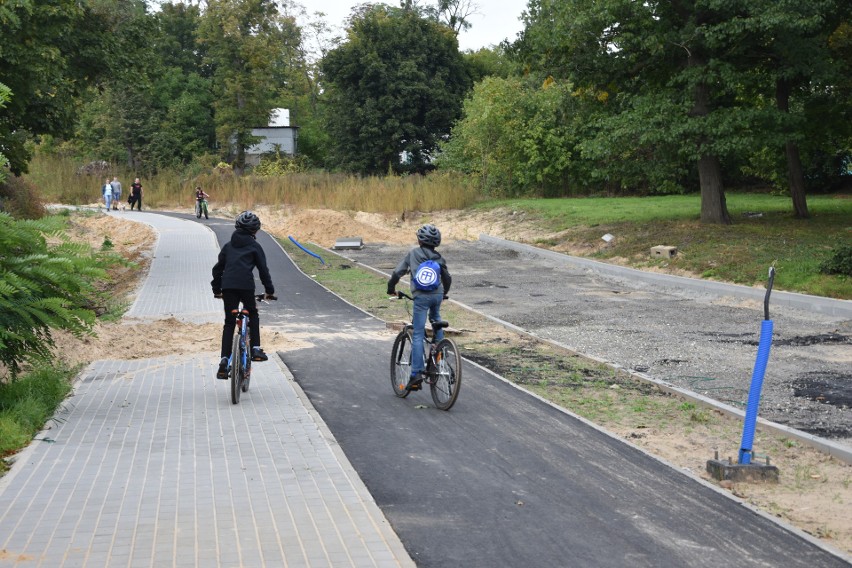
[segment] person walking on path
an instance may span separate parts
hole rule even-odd
[[[109,178],[106,178],[104,184],[101,189],[105,205],[107,213],[111,207],[112,197],[113,193]]]
[[[392,274],[387,286],[387,293],[391,296],[395,295],[395,288],[401,277],[409,272],[412,274],[410,288],[414,299],[413,304],[412,323],[413,327],[411,376],[406,390],[419,390],[424,377],[424,338],[427,313],[430,321],[440,321],[440,309],[442,301],[450,290],[452,279],[444,259],[435,249],[441,242],[441,234],[438,228],[428,223],[417,230],[418,247],[412,248],[400,262]],[[437,329],[435,333],[435,342],[443,340],[443,329]]]
[[[142,185],[138,176],[130,186],[130,191],[129,195],[128,202],[131,206],[131,212],[134,208],[134,206],[138,204],[138,210],[141,211],[142,209],[142,196],[143,190]]]
[[[234,231],[229,242],[222,247],[215,265],[212,270],[213,279],[211,283],[214,297],[223,299],[225,316],[221,344],[221,357],[216,378],[227,380],[228,364],[232,349],[232,339],[236,323],[232,311],[238,309],[240,301],[249,313],[251,354],[252,361],[267,361],[268,357],[261,347],[260,334],[260,325],[255,295],[255,284],[253,270],[257,268],[267,299],[274,299],[274,288],[268,268],[265,254],[255,235],[261,229],[261,220],[251,211],[244,211],[237,216]]]
[[[122,189],[121,183],[118,181],[117,177],[113,177],[112,181],[110,183],[112,190],[112,205],[114,210],[118,210],[121,199]]]

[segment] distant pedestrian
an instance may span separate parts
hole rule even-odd
[[[111,207],[113,191],[110,182],[109,178],[106,178],[104,184],[101,189],[107,213]]]
[[[143,190],[142,185],[139,178],[135,178],[135,181],[131,184],[130,189],[130,194],[127,202],[131,205],[131,212],[134,208],[134,206],[138,204],[138,210],[141,211],[142,209],[142,198]]]
[[[121,201],[122,187],[117,177],[113,177],[112,181],[110,183],[112,190],[112,204],[114,210],[118,210],[120,201]]]

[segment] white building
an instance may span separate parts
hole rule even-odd
[[[267,154],[273,154],[277,151],[291,156],[297,154],[298,127],[290,125],[289,109],[277,108],[272,111],[268,126],[255,128],[252,129],[252,135],[263,138],[259,143],[246,149],[246,162],[253,165],[257,165],[262,155]]]

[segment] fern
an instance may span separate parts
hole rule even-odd
[[[77,336],[91,333],[95,320],[95,313],[86,307],[93,305],[97,295],[94,283],[107,277],[106,268],[119,260],[113,255],[98,253],[84,245],[70,243],[64,235],[67,218],[59,216],[27,221],[14,220],[8,214],[0,212],[0,362],[7,367],[13,379],[20,373],[22,363],[49,356],[53,343],[52,330],[66,330]],[[59,244],[48,244],[48,235],[52,241],[60,240]]]

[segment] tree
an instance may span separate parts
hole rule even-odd
[[[252,128],[266,125],[276,97],[285,85],[295,59],[301,35],[293,17],[281,16],[273,0],[209,0],[199,28],[199,40],[207,52],[206,61],[213,67],[215,120],[218,140],[223,148],[232,148],[235,157],[233,163],[235,173],[240,176],[245,166],[245,150],[258,141],[252,134]]]
[[[7,177],[6,169],[7,169],[9,162],[2,152],[3,148],[0,144],[0,185],[4,182]],[[0,83],[0,108],[1,110],[11,98],[11,90],[4,84]]]
[[[491,193],[507,195],[516,195],[533,192],[543,195],[566,195],[583,182],[582,163],[577,157],[578,129],[575,123],[569,85],[557,83],[551,80],[538,87],[533,87],[517,78],[486,77],[474,87],[472,94],[465,100],[463,117],[454,126],[449,141],[442,145],[438,165],[442,168],[459,170],[479,178],[483,189]]]
[[[805,170],[801,150],[818,147],[830,132],[838,130],[833,125],[849,106],[839,86],[848,81],[849,68],[832,48],[832,41],[849,22],[852,11],[848,3],[831,0],[815,0],[804,3],[787,0],[763,0],[749,4],[749,18],[743,21],[749,25],[730,23],[730,33],[737,36],[737,40],[748,48],[743,58],[754,65],[755,82],[746,86],[746,93],[756,101],[770,101],[776,112],[767,122],[767,134],[764,146],[776,149],[782,146],[786,163],[787,184],[792,200],[794,215],[798,218],[809,218],[806,196]]]
[[[11,172],[17,175],[26,171],[30,156],[26,143],[31,135],[46,134],[62,135],[71,133],[75,118],[75,97],[86,87],[87,83],[102,74],[105,61],[109,61],[107,41],[110,33],[105,16],[113,2],[105,2],[99,6],[101,11],[93,10],[89,4],[70,0],[57,0],[50,2],[40,2],[33,0],[0,3],[0,80],[16,95],[0,112],[0,146],[9,160]]]
[[[621,144],[609,146],[615,151],[625,147],[643,147],[650,154],[660,153],[694,163],[701,190],[701,221],[712,223],[732,222],[725,203],[722,161],[744,155],[760,130],[754,109],[737,98],[739,86],[747,80],[752,67],[744,64],[743,53],[735,35],[724,32],[750,14],[745,1],[715,2],[704,0],[680,0],[662,3],[643,3],[621,0],[553,2],[549,0],[531,0],[526,17],[526,28],[515,48],[534,72],[569,78],[591,100],[598,100],[601,113],[607,117],[606,127],[598,131],[599,149],[619,138]],[[656,133],[646,132],[652,124]]]
[[[327,54],[321,65],[326,87],[327,127],[332,139],[331,159],[343,170],[367,174],[410,171],[423,172],[429,169],[439,141],[448,136],[452,125],[460,114],[462,101],[470,83],[454,32],[445,26],[422,16],[415,10],[406,10],[377,5],[352,17],[345,41]],[[406,164],[400,160],[404,152],[408,159]]]

